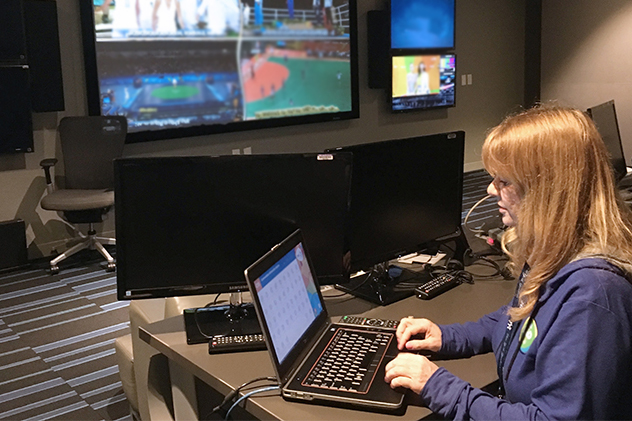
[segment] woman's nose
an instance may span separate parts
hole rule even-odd
[[[489,195],[498,196],[498,192],[493,182],[492,182],[488,185],[487,190],[487,192]]]

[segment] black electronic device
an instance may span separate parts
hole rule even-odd
[[[606,102],[587,109],[587,111],[595,123],[600,134],[609,152],[612,166],[614,170],[615,179],[618,183],[627,173],[627,166],[622,145],[614,100],[611,100]]]
[[[31,105],[29,91],[29,70],[27,65],[13,65],[11,66],[0,66],[0,103],[5,104],[0,111],[0,154],[32,152],[34,146],[32,120]]]
[[[400,276],[393,276],[388,267],[381,269],[387,261],[417,251],[442,238],[460,238],[464,148],[465,133],[461,131],[451,132],[344,147],[335,150],[352,152],[354,161],[351,188],[351,205],[350,262],[352,272],[363,270],[369,273],[368,278],[364,276],[355,277],[349,284],[336,287],[342,290],[380,304],[386,304],[411,295],[413,288],[401,290],[397,288],[397,282],[412,280],[421,275],[398,271]]]
[[[451,53],[443,53],[439,54],[423,54],[392,57],[392,65],[391,108],[393,112],[406,112],[423,109],[455,107],[456,103],[456,55]]]
[[[348,200],[352,160],[351,153],[302,154],[135,158],[123,158],[115,161],[115,208],[117,247],[117,279],[119,299],[131,299],[235,292],[248,290],[242,271],[297,227],[305,231],[305,238],[313,251],[314,261],[322,284],[346,283],[348,269],[345,264]]]
[[[109,13],[104,17],[101,8],[88,1],[79,2],[82,25],[89,111],[90,115],[113,114],[126,116],[129,122],[128,143],[242,130],[355,118],[359,116],[357,29],[357,0],[333,0],[330,7],[314,8],[311,0],[296,0],[289,8],[285,1],[266,2],[264,13],[260,1],[249,5],[244,1],[203,2],[199,7],[193,2],[180,2],[178,10],[169,11],[169,2],[160,2],[155,14],[150,2],[132,2],[112,1]]]
[[[190,308],[183,311],[187,344],[208,343],[214,336],[229,336],[261,334],[261,329],[254,309],[252,303],[243,303],[237,310],[235,306],[227,305],[217,305],[199,308]]]
[[[219,335],[212,338],[209,342],[209,354],[229,352],[237,352],[259,350],[266,350],[266,344],[262,333],[258,334],[238,335],[231,335],[223,336]]]
[[[245,275],[261,325],[283,398],[324,404],[349,405],[356,409],[395,412],[403,408],[404,396],[401,391],[392,390],[384,380],[386,363],[398,354],[395,332],[363,326],[337,325],[330,319],[319,287],[309,253],[300,231],[299,229],[246,269]]]
[[[24,220],[20,219],[0,222],[0,272],[4,270],[13,269],[26,266],[28,263],[28,258],[26,236],[26,226]]]
[[[26,45],[23,10],[22,0],[4,0],[0,2],[0,63],[22,64],[26,64],[27,57],[26,52]],[[0,78],[1,81],[11,80],[9,79]]]
[[[391,46],[392,50],[453,49],[455,46],[455,6],[456,0],[390,0],[391,28]]]
[[[31,76],[31,87],[30,91],[32,110],[36,112],[42,112],[63,111],[65,107],[64,98],[58,25],[57,2],[49,0],[23,0],[25,29],[29,68]]]
[[[360,316],[346,315],[342,316],[338,322],[339,324],[354,325],[373,327],[381,329],[396,330],[399,324],[399,320],[395,320],[376,318],[372,318]]]
[[[458,275],[446,272],[433,278],[427,282],[415,288],[415,293],[419,299],[429,300],[461,284],[462,283]]]
[[[371,10],[367,12],[367,41],[368,63],[368,87],[375,89],[388,89],[390,82],[389,58],[390,54],[389,27],[389,13],[385,10]]]

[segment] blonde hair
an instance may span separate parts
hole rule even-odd
[[[530,314],[539,296],[540,287],[550,279],[566,264],[582,257],[599,256],[611,262],[628,273],[632,273],[632,214],[620,197],[616,188],[607,150],[592,120],[579,110],[552,105],[540,105],[507,118],[489,133],[483,145],[482,156],[484,165],[489,173],[511,183],[521,199],[519,207],[516,226],[510,228],[503,237],[503,247],[509,256],[513,273],[517,275],[526,262],[531,268],[519,293],[520,307],[510,308],[509,313],[512,320],[522,320]]]

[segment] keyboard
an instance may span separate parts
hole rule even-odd
[[[302,384],[306,386],[361,393],[365,393],[369,388],[388,347],[394,336],[392,333],[374,332],[346,329],[338,329],[327,347],[306,377]]]

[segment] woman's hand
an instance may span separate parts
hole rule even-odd
[[[436,352],[440,350],[442,345],[441,332],[440,328],[434,323],[427,319],[417,319],[409,317],[401,320],[396,333],[398,344],[398,349],[404,351],[421,351],[426,350]]]
[[[419,394],[433,373],[438,369],[437,365],[431,362],[424,356],[416,354],[406,353],[400,353],[397,357],[386,365],[385,372],[385,381],[394,389],[399,387],[403,387],[412,390],[414,393]]]

